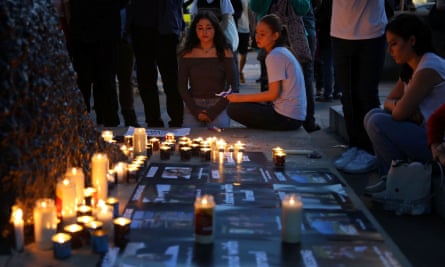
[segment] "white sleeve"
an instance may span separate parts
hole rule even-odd
[[[220,0],[221,13],[224,14],[234,14],[234,9],[230,1],[231,0]]]

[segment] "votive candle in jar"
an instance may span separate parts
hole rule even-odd
[[[146,146],[147,138],[146,129],[144,128],[136,128],[134,129],[133,140],[133,147],[134,155],[146,155]]]
[[[286,243],[299,243],[301,240],[301,226],[302,220],[303,204],[299,195],[295,194],[287,194],[282,201],[281,206],[282,212],[281,216],[282,232],[281,230],[282,241]]]
[[[56,207],[53,199],[45,198],[36,200],[35,206],[33,210],[34,224],[34,229],[35,241],[39,249],[48,250],[52,248],[52,242],[51,237],[56,233],[57,227],[57,216]]]
[[[57,259],[66,259],[70,257],[71,255],[71,237],[69,234],[63,233],[58,233],[52,236],[52,241],[54,253],[54,257]]]
[[[113,208],[113,218],[115,218],[119,217],[119,200],[115,197],[108,197],[106,201],[106,205],[107,205]]]
[[[12,208],[11,219],[11,221],[14,227],[15,246],[15,250],[18,252],[23,252],[24,250],[24,225],[23,214],[23,210],[14,205]]]
[[[131,220],[127,218],[123,217],[119,217],[119,218],[114,219],[113,223],[114,227],[114,242],[115,246],[122,248],[124,248],[127,244],[129,240],[130,228]]]
[[[187,146],[184,146],[180,148],[180,157],[182,161],[189,161],[191,158],[192,154],[191,147]]]
[[[113,142],[113,131],[109,130],[106,130],[102,131],[101,135],[104,141],[109,143]]]
[[[160,140],[157,138],[153,138],[155,137],[151,138],[150,137],[149,142],[152,146],[152,151],[154,152],[159,151],[160,147]]]
[[[194,226],[195,242],[203,244],[208,244],[213,243],[214,235],[214,222],[215,220],[214,215],[215,205],[214,200],[212,195],[204,195],[201,197],[197,197],[194,203]]]
[[[82,240],[83,228],[81,225],[77,224],[71,224],[64,227],[64,232],[70,235],[72,239],[71,240],[71,248],[74,249],[80,248],[82,245]]]
[[[277,169],[282,169],[285,167],[286,157],[286,153],[284,151],[283,151],[276,152],[274,164]]]
[[[160,148],[160,159],[163,160],[169,160],[170,158],[171,149],[170,146],[166,145],[161,145]]]

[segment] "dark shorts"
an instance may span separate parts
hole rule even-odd
[[[238,53],[243,55],[247,54],[249,45],[250,33],[238,33],[239,37],[239,40]]]

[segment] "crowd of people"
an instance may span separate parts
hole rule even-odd
[[[105,2],[60,0],[56,2],[67,41],[67,45],[77,76],[78,85],[84,97],[86,108],[89,112],[95,111],[98,125],[112,127],[120,125],[118,113],[119,108],[127,126],[140,126],[136,118],[133,103],[132,70],[136,68],[137,86],[144,106],[146,127],[164,127],[159,104],[158,72],[166,95],[166,107],[169,118],[168,127],[230,127],[232,119],[250,128],[273,130],[296,130],[303,127],[308,133],[320,130],[314,115],[315,101],[330,102],[339,98],[342,105],[348,139],[348,149],[334,161],[335,168],[348,173],[363,173],[375,170],[384,178],[393,159],[406,159],[424,162],[433,159],[445,161],[445,150],[442,145],[444,127],[438,127],[438,120],[443,121],[445,97],[445,61],[434,49],[430,25],[414,14],[393,15],[387,1],[339,0],[156,0],[126,0]],[[243,72],[249,48],[257,49],[260,66],[261,91],[246,95],[239,90],[245,79]],[[387,53],[401,66],[400,77],[381,108],[378,87]],[[434,10],[436,15],[444,12],[444,5],[438,0]],[[186,25],[183,18],[185,11],[192,15],[191,25]],[[288,7],[293,11],[285,16],[279,10]],[[90,105],[92,95],[94,106]]]

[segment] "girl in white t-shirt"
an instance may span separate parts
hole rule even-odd
[[[256,40],[258,48],[264,48],[267,52],[266,61],[269,89],[263,92],[252,94],[233,94],[226,96],[230,103],[227,111],[232,120],[234,120],[250,128],[266,129],[273,130],[292,130],[300,128],[306,116],[306,98],[304,80],[302,69],[294,54],[290,49],[288,40],[286,27],[282,25],[280,18],[273,14],[263,16],[256,28]]]

